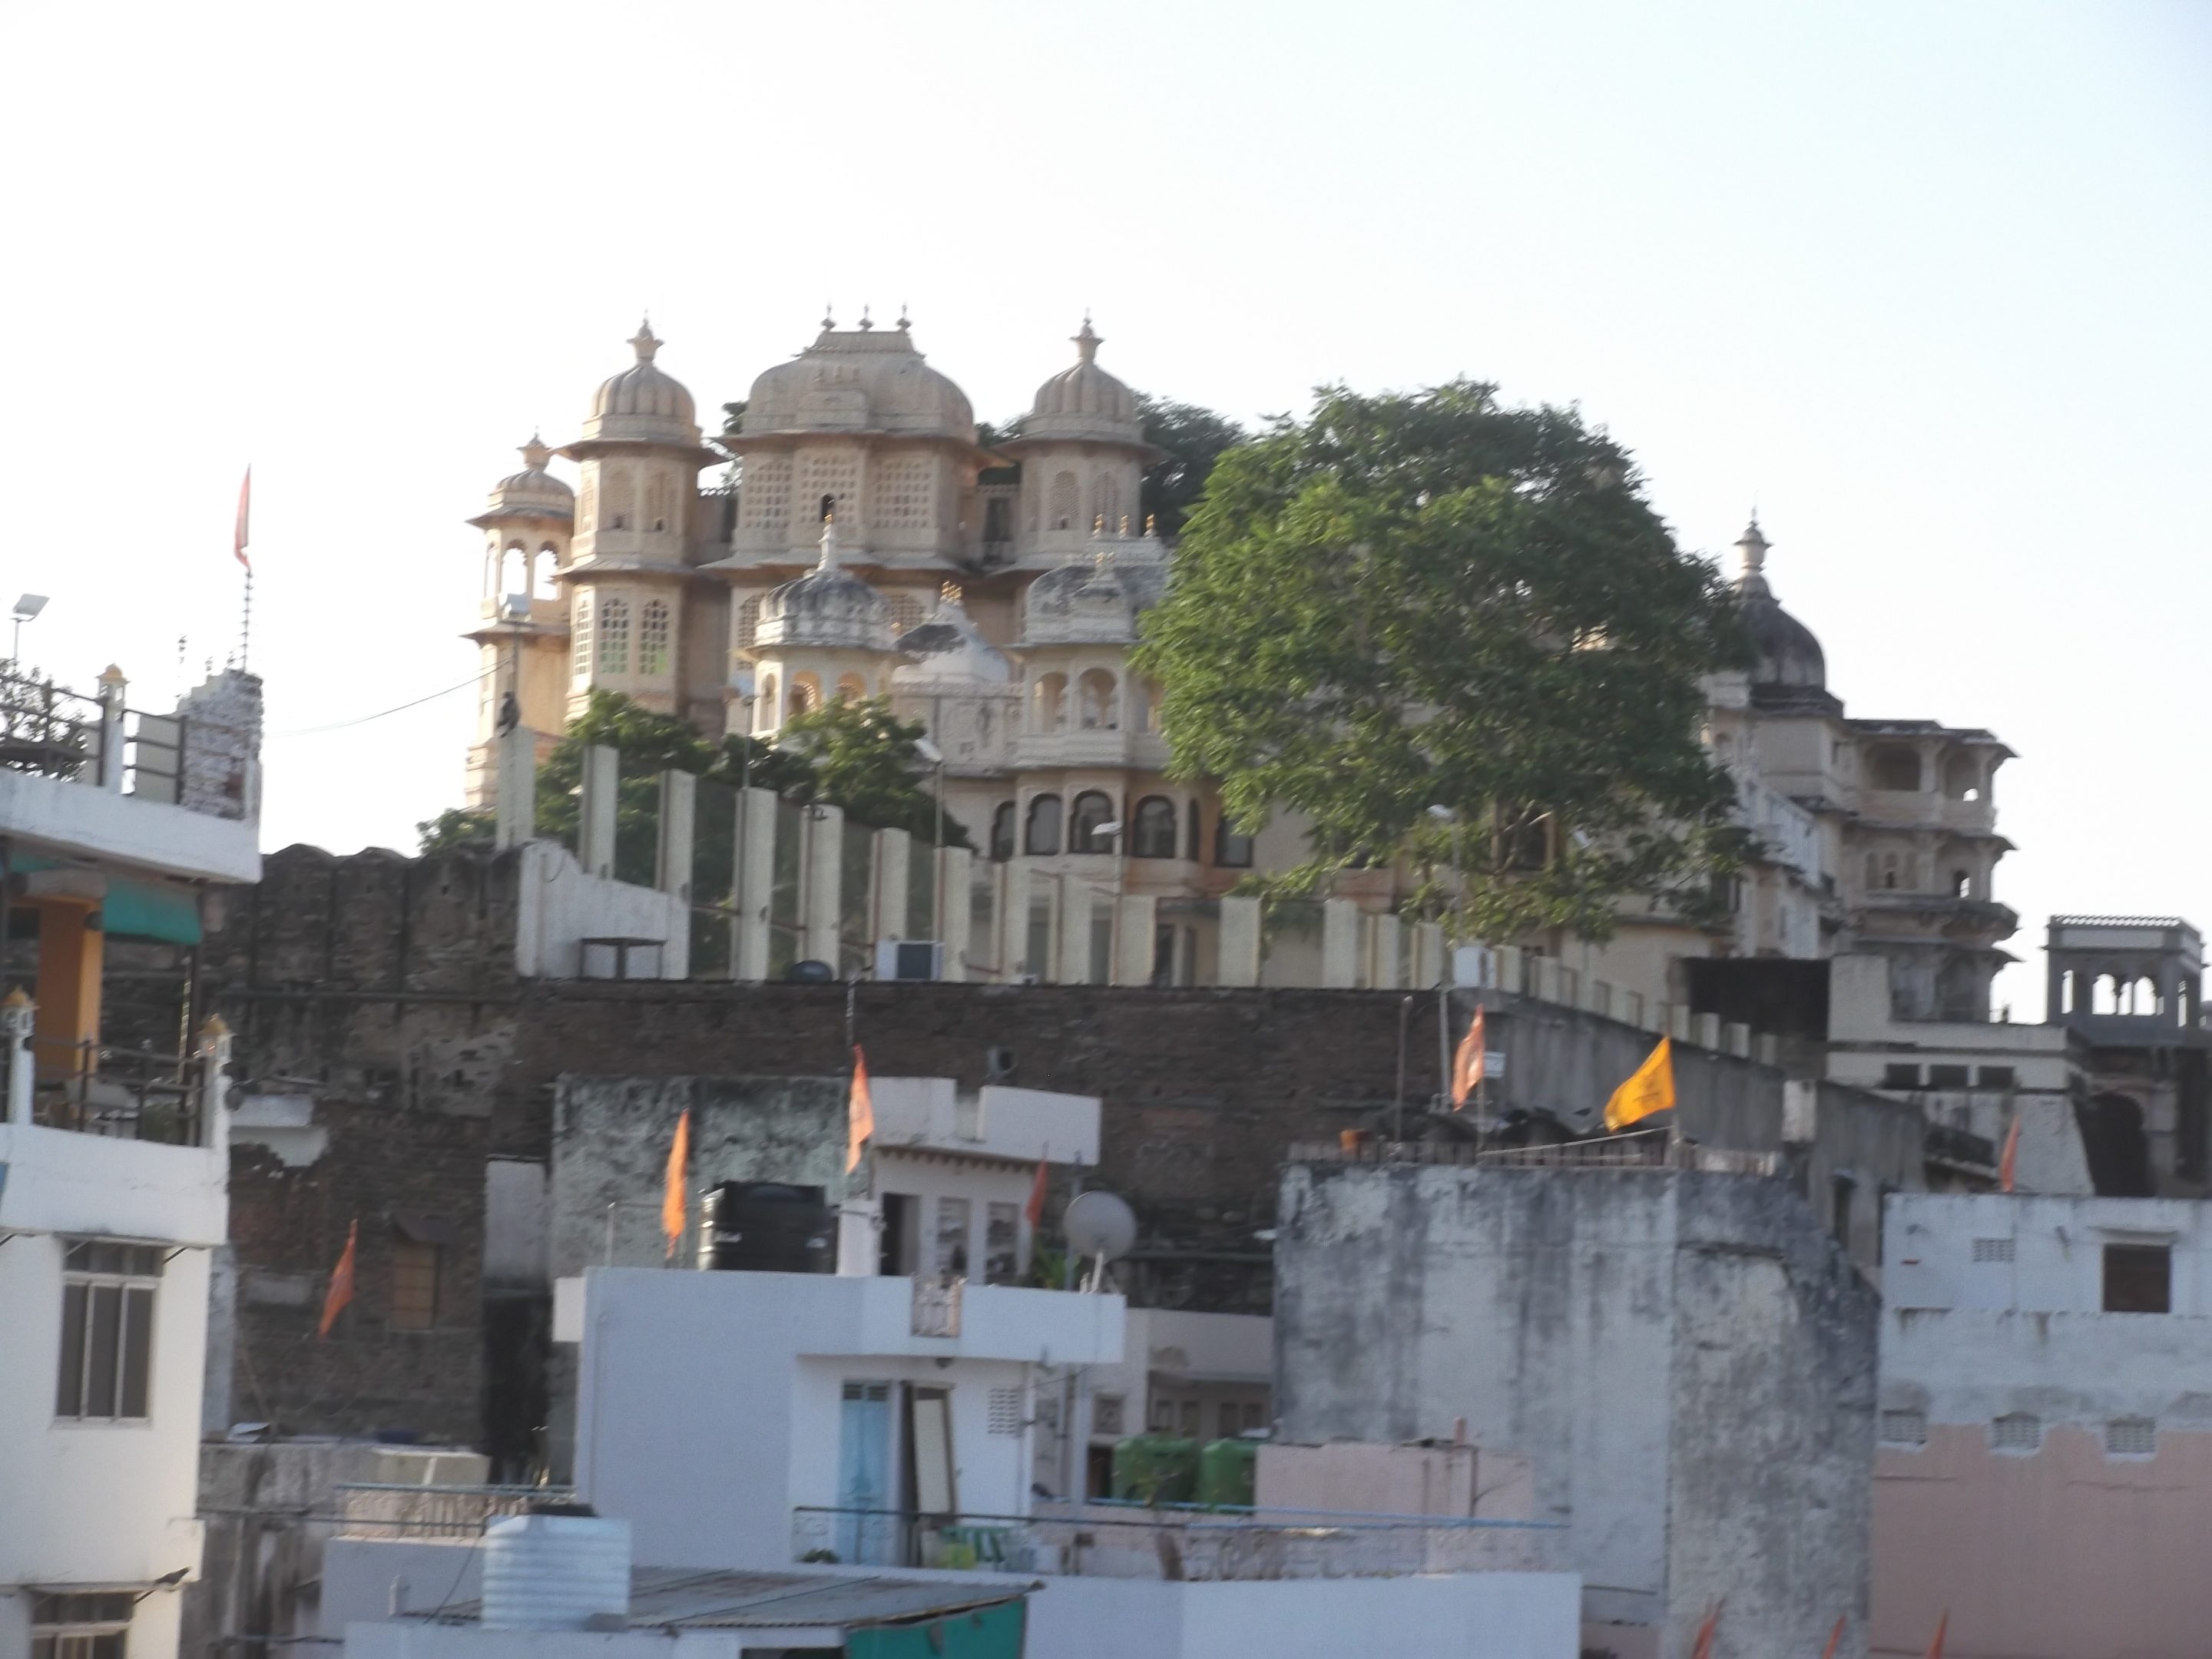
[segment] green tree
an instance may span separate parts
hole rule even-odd
[[[465,847],[493,845],[495,836],[495,817],[491,811],[479,809],[447,808],[432,819],[416,823],[420,853],[426,855]]]
[[[1287,810],[1310,825],[1311,858],[1264,884],[1278,894],[1318,890],[1338,869],[1400,861],[1419,879],[1418,905],[1498,940],[1554,927],[1602,939],[1623,901],[1639,896],[1695,921],[1711,919],[1714,880],[1741,858],[1731,782],[1698,744],[1703,675],[1742,658],[1730,596],[1710,565],[1682,553],[1646,500],[1629,453],[1568,409],[1503,407],[1491,386],[1461,380],[1410,396],[1364,396],[1324,387],[1308,421],[1279,420],[1256,441],[1224,454],[1184,534],[1169,597],[1149,615],[1139,664],[1163,684],[1163,719],[1180,775],[1217,778],[1227,811],[1247,827]]]
[[[1145,440],[1167,453],[1167,459],[1146,470],[1141,483],[1141,508],[1163,537],[1179,537],[1189,515],[1203,495],[1208,477],[1221,454],[1249,441],[1251,434],[1237,423],[1201,407],[1138,393],[1137,401]]]
[[[787,720],[779,735],[780,750],[801,757],[811,775],[788,798],[838,805],[853,822],[876,829],[900,828],[933,845],[939,816],[935,796],[923,783],[932,769],[918,753],[924,726],[896,719],[886,698],[835,701]],[[947,813],[943,818],[945,845],[971,845],[960,823]]]

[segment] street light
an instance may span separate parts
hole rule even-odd
[[[944,779],[945,756],[926,735],[915,740],[915,754],[933,768],[933,790],[935,814],[933,848],[933,939],[941,941],[945,938]]]
[[[11,661],[20,661],[21,631],[24,623],[36,619],[49,602],[48,596],[25,592],[18,598],[13,611],[14,642],[11,651]]]

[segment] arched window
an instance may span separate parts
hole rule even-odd
[[[549,543],[541,547],[533,560],[533,580],[532,591],[538,598],[554,599],[558,597],[561,590],[555,575],[561,564],[559,550]]]
[[[655,677],[665,674],[669,670],[671,643],[670,609],[665,602],[656,599],[645,603],[640,618],[638,660],[640,675]]]
[[[1059,732],[1063,723],[1066,683],[1064,675],[1049,673],[1040,677],[1036,683],[1032,696],[1032,727],[1039,734]]]
[[[617,530],[627,528],[635,514],[634,485],[629,469],[617,465],[605,468],[605,527]]]
[[[1215,841],[1214,862],[1217,866],[1225,868],[1251,868],[1254,862],[1254,841],[1252,836],[1237,831],[1225,811],[1217,821]]]
[[[1147,735],[1157,735],[1161,730],[1160,690],[1157,683],[1141,678],[1133,681],[1131,690],[1134,702],[1133,719],[1134,729]]]
[[[503,601],[507,596],[530,593],[534,590],[531,577],[531,561],[527,550],[520,544],[511,544],[503,550],[501,560],[499,587],[495,598]]]
[[[1063,470],[1054,475],[1047,517],[1048,527],[1054,530],[1067,530],[1073,526],[1077,509],[1078,483],[1076,474],[1071,470]]]
[[[1056,794],[1044,793],[1032,797],[1028,809],[1024,845],[1027,854],[1043,856],[1057,854],[1060,851],[1062,811],[1061,799]]]
[[[1952,873],[1953,896],[1960,900],[1972,897],[1971,875],[1966,869],[1956,869]]]
[[[1892,744],[1876,746],[1870,755],[1869,774],[1872,787],[1883,791],[1917,792],[1923,787],[1920,754],[1909,745]]]
[[[653,532],[665,532],[669,527],[673,516],[672,498],[670,478],[664,471],[654,467],[648,475],[645,495],[646,503],[645,523]]]
[[[1068,851],[1079,854],[1108,854],[1115,850],[1112,839],[1097,835],[1097,826],[1112,822],[1116,812],[1111,798],[1101,792],[1087,791],[1076,795],[1072,811]]]
[[[858,675],[848,673],[840,677],[836,684],[836,698],[838,702],[855,702],[866,700],[867,694],[866,685]]]
[[[603,598],[599,609],[597,667],[601,675],[627,675],[630,671],[630,623],[628,601],[621,598]]]
[[[761,595],[756,594],[743,600],[738,606],[736,617],[734,645],[741,648],[750,648],[755,645],[762,602]]]
[[[1176,856],[1177,822],[1174,804],[1165,797],[1152,796],[1139,801],[1133,814],[1130,845],[1133,857],[1170,860]]]
[[[592,596],[588,590],[577,592],[572,610],[571,629],[572,646],[572,678],[577,685],[587,684],[591,679],[593,616]]]
[[[777,720],[777,697],[778,685],[776,678],[773,673],[763,676],[759,684],[754,708],[754,730],[758,731],[773,731]]]
[[[790,687],[787,719],[793,719],[817,708],[821,705],[822,695],[818,679],[811,673],[795,674]]]
[[[999,804],[994,811],[990,833],[989,856],[994,861],[1005,861],[1013,857],[1016,848],[1017,805],[1012,800]]]
[[[1978,799],[1979,771],[1972,756],[1961,753],[1952,756],[1945,763],[1943,772],[1944,792],[1951,799],[1971,802]]]
[[[1093,523],[1103,521],[1106,533],[1115,533],[1121,511],[1119,482],[1110,471],[1101,471],[1093,480],[1091,494]]]
[[[1079,725],[1085,730],[1116,730],[1119,725],[1118,691],[1114,676],[1104,669],[1092,669],[1083,673],[1079,683]]]

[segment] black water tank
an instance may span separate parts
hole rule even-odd
[[[820,1188],[774,1182],[729,1181],[707,1189],[703,1196],[700,1264],[708,1269],[798,1273],[830,1273],[836,1267],[836,1218]]]

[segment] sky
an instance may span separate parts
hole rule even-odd
[[[1089,309],[1109,368],[1135,386],[1247,418],[1302,409],[1316,384],[1405,390],[1464,374],[1498,382],[1509,400],[1572,403],[1631,447],[1682,544],[1723,558],[1756,504],[1776,593],[1818,633],[1850,713],[1991,728],[2016,750],[1994,793],[2010,840],[1996,890],[2023,919],[2000,999],[2039,1018],[2041,927],[2050,912],[2179,913],[2212,927],[2212,871],[2195,853],[2212,792],[2194,733],[2212,564],[2203,490],[2212,433],[2212,5],[1978,4],[1115,3],[153,6],[17,6],[0,11],[0,59],[21,66],[0,110],[11,198],[0,264],[0,434],[15,480],[0,582],[52,596],[23,655],[78,685],[115,661],[152,707],[218,662],[239,648],[240,573],[228,545],[240,472],[254,467],[252,667],[268,684],[264,846],[413,847],[415,823],[459,800],[471,722],[481,544],[466,520],[534,429],[568,441],[649,310],[667,368],[711,411],[810,341],[822,315],[912,314],[915,341],[991,420],[1023,410]]]

